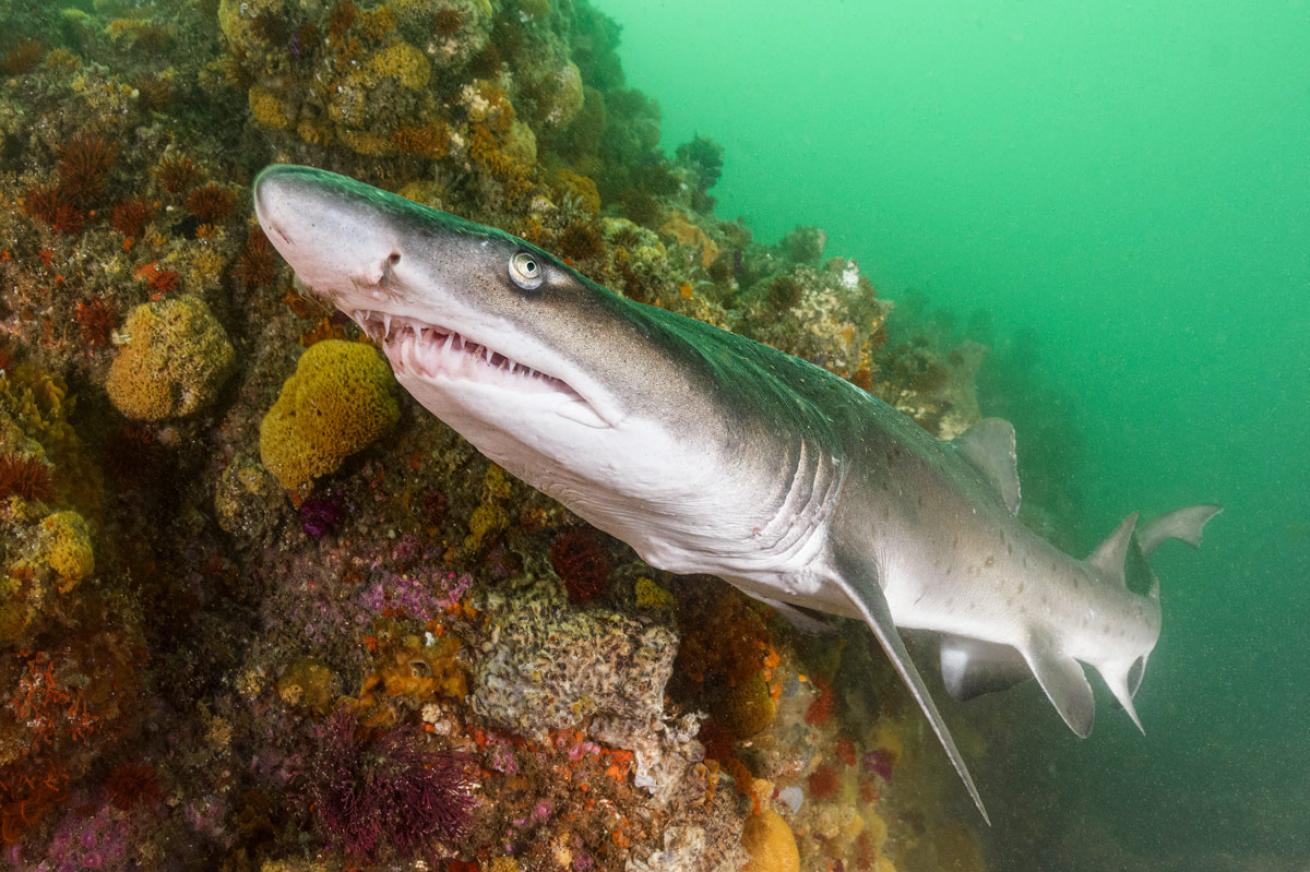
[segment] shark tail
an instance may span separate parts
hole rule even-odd
[[[1143,555],[1149,557],[1164,540],[1173,539],[1185,542],[1195,548],[1200,545],[1204,528],[1208,521],[1223,511],[1221,506],[1214,504],[1201,504],[1177,509],[1142,525],[1137,537]]]
[[[1199,548],[1205,524],[1222,511],[1221,505],[1201,504],[1175,510],[1138,526],[1136,512],[1124,520],[1087,560],[1107,577],[1125,583],[1126,562],[1132,556],[1130,547],[1134,540],[1142,558],[1149,558],[1164,540],[1175,539]],[[1145,732],[1132,702],[1143,678],[1150,655],[1148,651],[1137,658],[1101,664],[1097,667],[1108,689],[1139,730]],[[1148,595],[1156,601],[1159,597],[1159,580],[1148,568],[1151,586]]]

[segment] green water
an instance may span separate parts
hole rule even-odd
[[[745,217],[760,236],[772,240],[798,222],[826,228],[830,254],[853,255],[889,299],[917,290],[964,321],[976,310],[988,312],[999,347],[1028,332],[1038,345],[1010,356],[1026,368],[1023,383],[1002,373],[1015,391],[1040,386],[1037,409],[1017,397],[1020,451],[1062,460],[1035,473],[1067,476],[1080,502],[1073,540],[1088,549],[1129,511],[1158,512],[1191,502],[1220,501],[1226,506],[1198,554],[1172,545],[1156,561],[1164,592],[1165,628],[1138,701],[1147,737],[1104,702],[1091,740],[1076,741],[1047,707],[1022,693],[956,711],[990,736],[992,750],[980,766],[996,825],[988,837],[998,869],[1306,869],[1310,850],[1310,486],[1310,6],[1302,2],[1053,2],[781,3],[608,0],[603,7],[624,25],[622,54],[630,82],[661,101],[668,147],[701,132],[726,146],[719,214]],[[1057,417],[1078,443],[1024,446],[1043,416]]]

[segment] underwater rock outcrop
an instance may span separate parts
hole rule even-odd
[[[292,161],[328,167],[530,239],[618,293],[735,330],[810,360],[896,404],[937,435],[952,436],[979,415],[971,385],[982,350],[930,339],[887,342],[890,306],[852,259],[828,256],[822,230],[801,227],[772,246],[713,213],[724,153],[706,137],[661,152],[658,105],[623,81],[616,23],[584,0],[231,0],[15,4],[0,44],[0,451],[0,826],[6,861],[18,869],[101,867],[262,869],[385,868],[420,863],[453,870],[794,868],[831,863],[886,872],[950,815],[913,756],[921,738],[895,717],[899,690],[859,639],[814,647],[717,580],[663,574],[494,466],[395,388],[389,368],[350,322],[302,295],[250,214],[249,183],[267,162]],[[790,841],[783,865],[761,866],[761,851]]]

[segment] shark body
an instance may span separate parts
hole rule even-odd
[[[962,699],[1034,676],[1065,721],[1080,737],[1090,733],[1095,705],[1082,663],[1093,667],[1136,723],[1132,699],[1160,630],[1158,586],[1145,559],[1168,537],[1199,543],[1201,528],[1218,506],[1184,508],[1138,529],[1132,515],[1085,561],[1064,554],[1019,522],[1013,428],[989,418],[951,444],[938,441],[891,407],[817,366],[689,318],[627,300],[593,283],[528,242],[326,171],[275,164],[260,175],[253,188],[257,215],[269,238],[305,284],[329,298],[382,346],[402,387],[491,459],[635,549],[651,565],[677,573],[711,573],[772,604],[852,617],[867,624],[916,700],[983,816],[987,817],[978,790],[896,627],[939,634],[943,677],[949,692]]]

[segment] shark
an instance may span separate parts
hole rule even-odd
[[[1084,666],[1098,672],[1112,696],[1140,729],[1133,701],[1161,629],[1159,585],[1147,561],[1162,542],[1175,538],[1196,545],[1219,505],[1192,505],[1143,524],[1132,514],[1085,560],[1065,554],[1020,521],[1014,428],[990,417],[950,442],[938,440],[900,412],[819,366],[691,318],[623,298],[525,240],[323,169],[272,164],[253,183],[254,212],[266,235],[304,285],[331,301],[380,346],[403,389],[495,463],[633,548],[649,565],[675,573],[713,575],[798,618],[819,613],[863,621],[916,702],[984,820],[991,822],[973,777],[906,645],[902,630],[937,638],[942,681],[949,695],[965,699],[1034,678],[1067,725],[1081,738],[1091,732],[1095,699]]]

